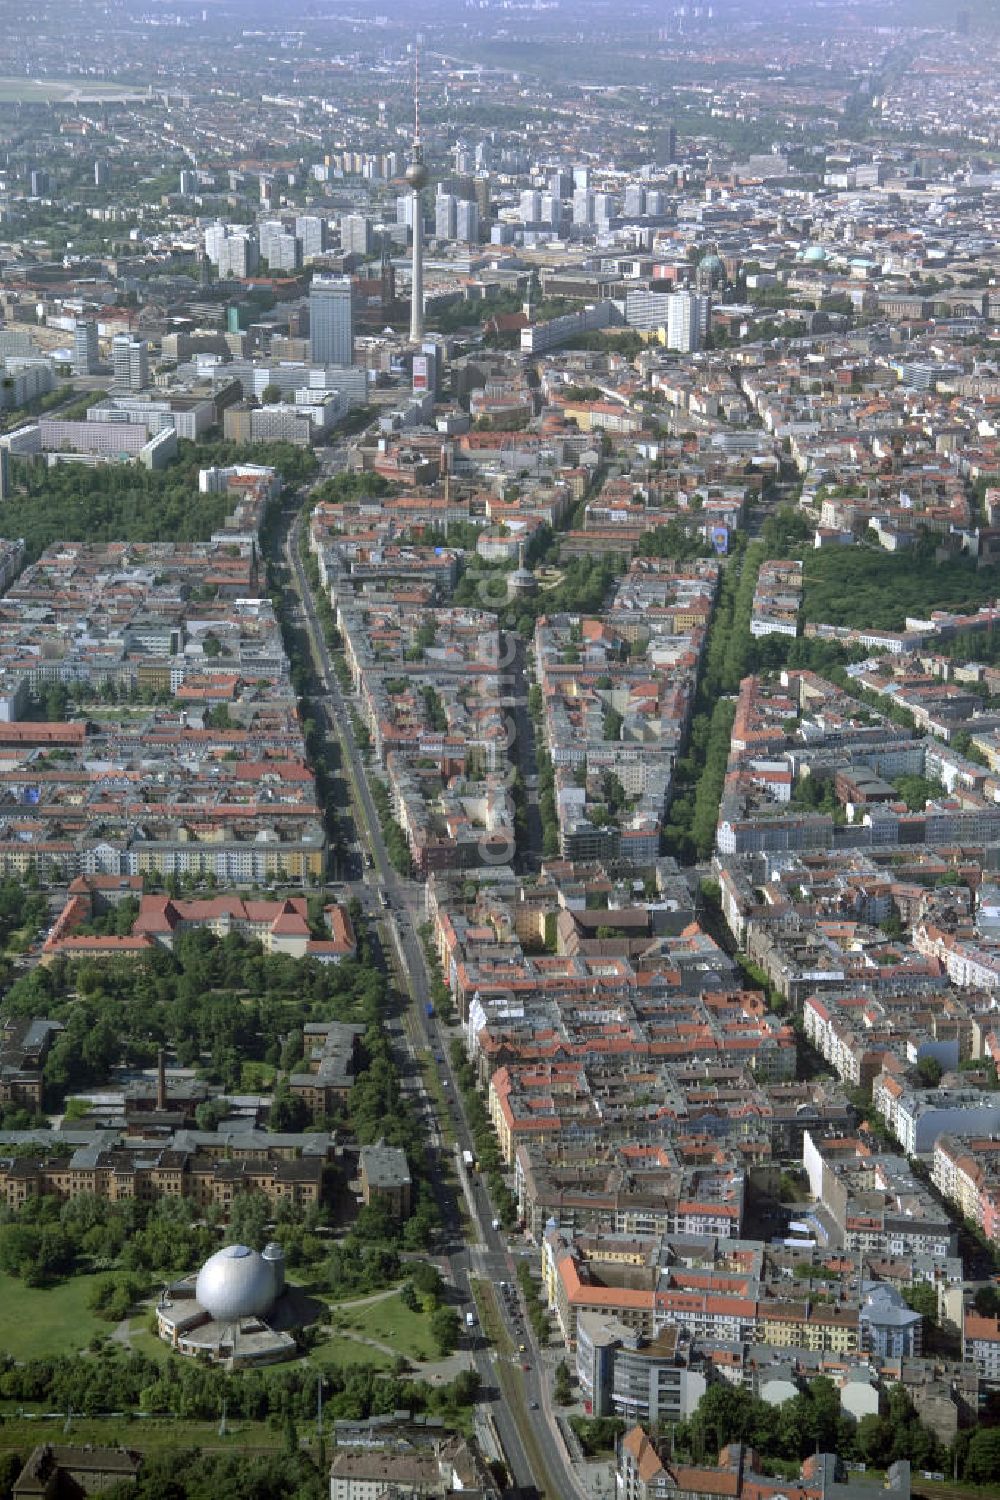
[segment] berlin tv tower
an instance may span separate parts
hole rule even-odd
[[[421,343],[424,333],[423,280],[423,246],[422,241],[423,225],[422,192],[428,181],[428,172],[423,160],[419,113],[420,55],[418,37],[415,56],[414,101],[414,134],[409,164],[406,169],[405,178],[411,189],[412,227],[412,264],[410,338],[411,343]]]

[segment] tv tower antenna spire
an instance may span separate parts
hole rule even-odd
[[[414,86],[414,133],[410,158],[405,175],[411,190],[412,232],[412,258],[410,342],[421,343],[424,333],[423,280],[423,210],[422,191],[428,180],[428,172],[423,160],[422,143],[420,133],[420,39],[418,35],[415,50]]]

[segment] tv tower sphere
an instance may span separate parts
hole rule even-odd
[[[408,165],[405,172],[405,178],[409,186],[415,191],[420,191],[426,186],[429,179],[428,169],[422,160],[415,157]]]

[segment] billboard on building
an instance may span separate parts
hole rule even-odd
[[[717,556],[724,556],[728,554],[729,527],[721,523],[712,525],[710,529],[710,543]]]

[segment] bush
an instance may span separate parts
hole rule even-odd
[[[127,1318],[133,1306],[146,1295],[147,1285],[141,1278],[128,1275],[107,1278],[94,1284],[88,1292],[87,1301],[88,1308],[106,1321],[117,1324]]]
[[[618,1418],[597,1418],[589,1419],[573,1415],[569,1420],[571,1426],[578,1439],[585,1454],[590,1457],[614,1451],[617,1439],[625,1432],[625,1422]]]
[[[458,1315],[455,1309],[445,1306],[438,1306],[433,1313],[430,1322],[430,1330],[436,1346],[442,1357],[449,1355],[457,1348],[460,1328]]]
[[[528,1316],[534,1334],[540,1346],[548,1345],[549,1338],[549,1327],[546,1309],[538,1288],[527,1265],[520,1261],[517,1268],[517,1277],[525,1302]]]

